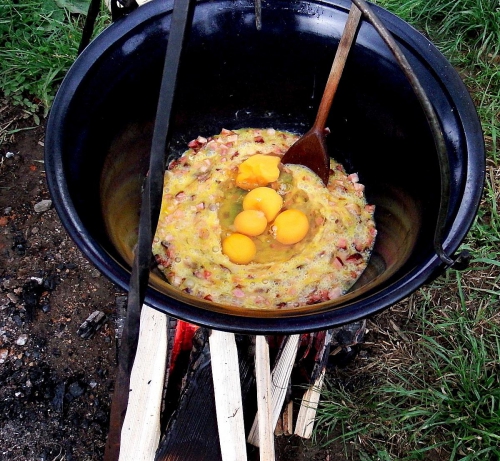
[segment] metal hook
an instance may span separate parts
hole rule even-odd
[[[365,17],[372,25],[393,54],[395,58],[409,82],[415,94],[421,105],[432,133],[439,161],[441,184],[441,195],[433,244],[437,255],[446,266],[455,268],[465,269],[471,256],[467,255],[463,252],[455,258],[445,252],[443,246],[444,237],[443,235],[446,223],[449,206],[450,178],[450,169],[446,146],[440,123],[432,104],[405,56],[390,33],[379,19],[373,12],[365,0],[351,0],[362,12]]]

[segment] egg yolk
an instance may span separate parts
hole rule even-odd
[[[263,212],[268,222],[273,221],[281,209],[283,204],[283,199],[275,190],[268,187],[258,187],[248,192],[244,198],[242,204],[244,210],[258,210]]]
[[[307,216],[299,210],[294,209],[290,209],[284,211],[277,216],[272,227],[272,231],[277,241],[283,244],[293,244],[298,242],[305,237],[309,229],[309,224]]]
[[[222,251],[233,263],[240,264],[247,264],[252,261],[256,253],[256,247],[254,242],[248,236],[238,233],[234,233],[226,237],[222,242]]]
[[[235,217],[234,224],[236,231],[240,233],[244,234],[248,236],[257,236],[263,233],[267,226],[268,222],[265,215],[262,211],[254,210],[246,210],[241,212]]]
[[[241,188],[247,190],[251,190],[257,187],[264,186],[278,179],[280,172],[278,165],[280,162],[280,158],[276,156],[271,155],[255,154],[244,161],[239,165],[236,180],[236,185]]]

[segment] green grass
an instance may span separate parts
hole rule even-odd
[[[460,273],[454,272],[455,284],[463,301],[460,307],[455,310],[427,306],[416,316],[422,320],[421,332],[407,332],[414,341],[397,360],[392,359],[389,366],[382,366],[377,373],[378,384],[357,387],[355,393],[347,392],[344,384],[330,382],[322,397],[322,404],[318,414],[319,436],[328,437],[335,427],[341,428],[344,442],[357,444],[361,459],[395,459],[414,460],[425,459],[430,450],[442,460],[491,460],[500,458],[500,323],[496,309],[498,298],[476,309],[471,308],[462,290]]]
[[[76,58],[84,20],[89,0],[21,0],[17,2],[10,0],[0,0],[0,89],[14,104],[19,105],[34,114],[46,115],[59,85],[67,71]],[[96,30],[103,29],[107,20],[106,15],[101,15]]]
[[[337,371],[324,390],[319,410],[316,435],[318,442],[328,444],[336,434],[359,460],[423,460],[427,459],[477,461],[500,460],[500,281],[500,220],[499,216],[500,190],[499,138],[500,126],[500,8],[498,0],[377,0],[379,5],[391,11],[426,34],[459,71],[475,102],[482,124],[487,152],[486,180],[480,209],[463,247],[472,252],[471,268],[463,272],[450,271],[394,308],[373,320],[373,328],[378,328],[385,335],[383,345],[372,345],[374,355],[366,368],[361,360],[348,371]],[[395,332],[377,326],[387,324],[388,319],[398,322],[409,341],[402,340]],[[353,376],[356,380],[355,390],[351,389]]]
[[[452,54],[456,51],[463,52],[471,52],[476,56],[488,58],[500,52],[500,12],[498,0],[390,0],[378,0],[377,3],[407,21],[415,24],[429,35],[439,44],[441,49],[448,55]]]

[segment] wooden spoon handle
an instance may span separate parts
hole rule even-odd
[[[340,40],[322,98],[315,121],[313,125],[313,130],[322,132],[325,127],[327,117],[335,94],[351,47],[354,41],[362,13],[353,2],[351,6],[344,30]]]

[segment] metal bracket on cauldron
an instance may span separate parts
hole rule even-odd
[[[191,23],[195,0],[175,0],[172,12],[171,28],[165,57],[149,160],[149,167],[141,202],[139,221],[138,236],[129,284],[127,310],[121,345],[118,358],[118,367],[111,406],[109,430],[104,456],[104,461],[117,461],[119,457],[121,432],[128,401],[131,371],[133,366],[138,344],[141,310],[148,284],[152,257],[151,246],[160,212],[165,166],[165,156],[170,138],[170,126],[171,116],[184,41]]]
[[[101,0],[91,0],[85,21],[78,50],[78,55],[83,51],[90,42],[95,26],[95,22],[100,11],[101,7]],[[134,0],[108,0],[113,22],[128,14],[132,11],[139,7],[139,4]]]
[[[112,18],[112,21],[115,21],[123,16],[128,14],[132,11],[139,7],[138,3],[134,0],[110,0],[110,6]]]
[[[446,224],[449,206],[450,176],[450,169],[444,137],[439,120],[432,104],[405,56],[390,33],[379,19],[373,12],[365,0],[351,0],[361,10],[363,15],[372,25],[391,51],[400,67],[407,78],[423,110],[432,133],[438,157],[441,183],[441,194],[436,226],[433,243],[436,254],[445,265],[444,269],[452,268],[458,270],[463,270],[467,268],[471,258],[469,252],[463,250],[456,256],[447,254],[443,247],[444,239],[443,234]]]

